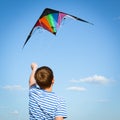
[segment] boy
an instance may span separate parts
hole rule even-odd
[[[52,87],[54,83],[54,77],[53,72],[49,67],[45,66],[41,67],[37,69],[37,65],[36,63],[32,63],[31,66],[32,72],[29,79],[29,110],[30,120],[62,120],[67,117],[65,104],[63,99],[59,97],[53,92],[52,91]]]

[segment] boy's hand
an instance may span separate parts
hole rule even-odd
[[[31,68],[33,71],[37,71],[36,70],[38,67],[39,66],[35,63],[33,63],[31,64]]]
[[[35,71],[36,71],[38,66],[37,65],[36,63],[32,63],[31,66],[32,71],[29,79],[29,87],[33,86],[32,85],[36,84],[36,82],[34,77]]]

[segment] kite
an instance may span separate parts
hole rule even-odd
[[[58,28],[59,30],[60,25],[64,18],[69,17],[74,19],[77,20],[87,23],[91,24],[93,24],[87,21],[72,15],[62,12],[58,11],[59,10],[55,10],[48,8],[46,8],[41,15],[33,27],[28,36],[23,46],[24,47],[30,38],[35,28],[40,27],[50,32],[55,35],[56,35]]]

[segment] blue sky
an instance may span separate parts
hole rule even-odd
[[[0,73],[1,80],[0,89],[0,119],[3,120],[28,120],[28,82],[30,71],[30,64],[35,61],[40,66],[46,65],[51,67],[53,69],[55,76],[55,84],[53,89],[58,95],[63,96],[66,100],[67,104],[68,116],[68,120],[107,120],[105,119],[114,120],[120,120],[120,103],[119,105],[120,97],[119,93],[120,91],[120,40],[120,6],[120,2],[117,0],[110,0],[112,1],[104,0],[99,1],[94,0],[90,1],[86,0],[67,0],[63,1],[59,0],[11,0],[0,0],[0,51],[1,57],[0,64],[1,68]],[[48,32],[44,30],[40,31],[35,31],[23,50],[22,47],[31,29],[38,18],[46,7],[52,8],[58,10],[71,14],[86,20],[93,23],[94,25],[87,24],[82,22],[76,21],[69,18],[65,20],[58,31],[57,35],[55,36]]]

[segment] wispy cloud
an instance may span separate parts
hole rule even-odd
[[[25,88],[20,85],[7,85],[2,87],[4,88],[2,89],[9,90],[25,90],[27,88]]]
[[[91,83],[104,84],[108,83],[110,80],[110,79],[104,76],[98,75],[94,75],[92,76],[86,77],[79,80],[71,80],[71,82],[77,83],[82,82]]]
[[[120,16],[116,17],[113,19],[116,20],[120,21]]]
[[[100,99],[98,100],[97,101],[97,102],[104,103],[111,101],[108,99]]]
[[[85,87],[81,87],[71,86],[73,87],[68,87],[67,90],[79,91],[83,92],[81,91],[86,91],[87,89]]]
[[[8,106],[0,106],[0,109],[8,109]]]
[[[18,115],[19,114],[18,110],[15,110],[11,112],[11,114]]]
[[[119,15],[117,19],[120,20],[120,16]]]

